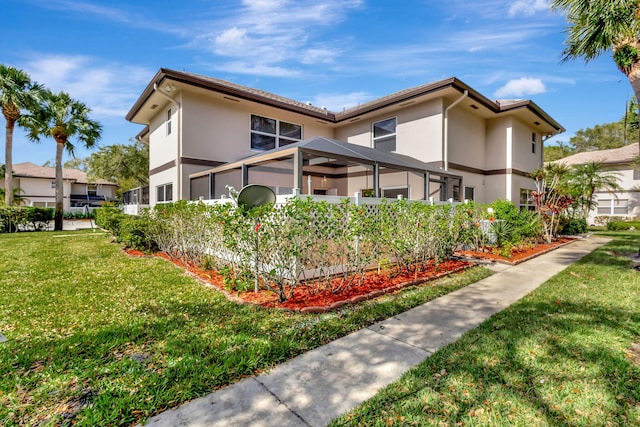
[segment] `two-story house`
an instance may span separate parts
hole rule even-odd
[[[72,208],[97,207],[106,201],[115,201],[117,184],[103,180],[95,180],[89,179],[84,171],[75,169],[63,168],[63,210],[67,212],[73,210]],[[30,162],[13,164],[13,186],[21,190],[19,194],[23,205],[39,207],[55,207],[55,167],[40,166]],[[4,182],[0,182],[0,186],[4,186]]]
[[[486,203],[499,198],[519,202],[521,193],[535,188],[529,174],[543,163],[543,143],[549,137],[564,131],[563,127],[530,100],[491,101],[455,77],[404,90],[340,112],[334,112],[267,92],[196,74],[160,68],[126,116],[128,121],[146,125],[139,136],[150,145],[150,205],[171,200],[220,197],[228,184],[237,188],[248,183],[267,184],[281,194],[296,188],[303,194],[353,195],[354,191],[391,197],[401,194],[410,199],[471,199]]]

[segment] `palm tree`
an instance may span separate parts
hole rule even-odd
[[[5,195],[4,199],[5,205],[9,205],[13,204],[14,191],[13,190],[13,170],[12,155],[13,135],[15,124],[21,116],[21,110],[32,108],[39,100],[39,95],[42,90],[42,86],[32,83],[28,74],[23,71],[0,63],[0,102],[2,113],[6,121],[5,152]]]
[[[569,173],[567,174],[566,181],[569,187],[573,189],[579,206],[583,209],[584,218],[586,218],[592,209],[597,208],[598,204],[594,197],[596,190],[617,191],[621,189],[619,182],[619,174],[615,172],[606,171],[602,162],[592,162],[581,165],[574,165]]]
[[[40,107],[29,114],[22,116],[20,122],[28,131],[28,136],[31,141],[39,142],[42,136],[52,137],[56,143],[56,159],[55,163],[56,171],[56,192],[55,221],[54,230],[62,230],[63,216],[63,177],[62,158],[65,148],[72,156],[75,148],[70,139],[75,139],[83,143],[85,148],[91,148],[100,137],[102,128],[99,123],[89,118],[90,109],[83,103],[73,99],[65,92],[54,93],[46,89],[43,93],[43,101]]]
[[[636,0],[551,0],[551,8],[564,12],[569,23],[563,56],[563,60],[582,58],[588,61],[595,59],[605,52],[612,51],[614,60],[620,71],[626,75],[629,80],[637,98],[640,98],[640,1]]]

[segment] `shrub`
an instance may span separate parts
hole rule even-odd
[[[0,209],[0,232],[35,231],[40,231],[48,229],[49,223],[53,218],[55,211],[51,208],[8,206],[2,206]]]
[[[139,250],[148,251],[156,250],[157,248],[150,234],[151,221],[148,215],[138,216],[130,215],[126,215],[118,221],[118,234],[116,238],[119,242],[123,243],[126,247]]]
[[[640,229],[640,221],[611,221],[607,223],[607,230],[614,231],[626,230],[630,230],[631,228]]]
[[[99,208],[94,211],[96,225],[102,228],[111,232],[115,236],[119,236],[119,230],[120,222],[128,216],[122,213],[118,207],[112,206],[108,206],[106,205],[100,208]]]
[[[575,235],[585,233],[587,230],[587,222],[585,218],[571,218],[565,220],[561,222],[560,230],[560,234],[569,235]]]

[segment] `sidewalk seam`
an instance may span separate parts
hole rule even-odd
[[[282,400],[274,393],[263,383],[262,383],[257,377],[253,379],[268,393],[276,399],[276,401],[283,405],[287,410],[302,422],[305,426],[312,427],[303,417],[294,410],[293,410]]]
[[[425,359],[429,357],[435,353],[433,352],[432,352],[422,347],[415,345],[412,344],[389,335],[384,334],[378,331],[371,329],[372,327],[376,325],[376,324],[366,327],[366,328],[380,336],[399,342],[413,348],[421,351],[427,353]]]

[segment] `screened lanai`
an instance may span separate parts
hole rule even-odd
[[[383,151],[322,137],[315,137],[310,139],[291,144],[191,175],[190,182],[191,199],[215,199],[228,194],[228,185],[238,190],[248,184],[259,184],[268,186],[278,194],[292,194],[295,190],[299,194],[320,195],[351,196],[356,192],[361,192],[363,196],[395,198],[399,195],[411,200],[432,199],[436,201],[461,200],[462,177],[433,167],[412,157]]]

